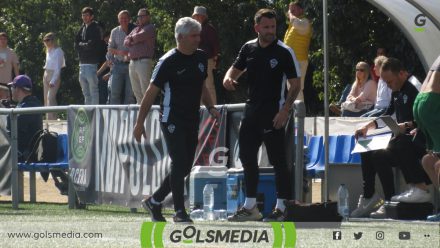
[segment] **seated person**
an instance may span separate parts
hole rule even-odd
[[[436,189],[439,189],[440,163],[440,82],[440,55],[430,69],[415,101],[414,106],[414,117],[418,127],[418,131],[422,131],[426,139],[426,146],[428,153],[423,157],[422,162],[423,167],[430,178]],[[432,221],[440,221],[440,213],[436,214],[437,215],[428,216],[427,220]]]
[[[25,114],[17,116],[17,127],[18,135],[17,133],[18,145],[18,162],[25,162],[27,159],[32,148],[30,145],[32,139],[35,133],[36,133],[43,128],[42,119],[42,114]],[[19,75],[14,78],[13,82],[9,83],[11,88],[12,96],[13,101],[17,102],[16,108],[38,107],[42,106],[41,102],[34,96],[32,94],[32,87],[33,87],[31,79],[25,75]],[[10,130],[10,123],[8,119],[8,130]]]
[[[26,162],[30,155],[33,148],[32,139],[36,133],[43,129],[42,114],[21,114],[17,116],[18,162]],[[16,108],[21,108],[38,107],[42,106],[41,102],[36,97],[32,95],[32,91],[33,85],[31,79],[25,75],[18,75],[10,84],[12,95],[12,100],[17,102]],[[55,181],[55,186],[59,189],[62,194],[67,194],[68,177],[61,171],[56,170],[50,172]],[[41,172],[42,178],[46,181],[48,177],[48,173]],[[7,130],[11,130],[10,122],[8,119]]]
[[[376,93],[377,85],[375,81],[370,79],[369,74],[369,65],[364,62],[359,62],[356,66],[356,77],[346,101],[341,105],[342,109],[342,116],[347,117],[358,117],[367,112],[373,107],[376,101]]]
[[[391,90],[383,79],[378,76],[380,76],[380,70],[383,63],[387,58],[388,57],[383,56],[379,56],[375,58],[374,63],[374,72],[379,78],[378,80],[377,91],[376,96],[377,94],[376,102],[373,110],[369,111],[361,116],[362,117],[376,117],[382,115],[386,110],[391,100],[391,95],[392,91]]]
[[[363,195],[360,196],[357,209],[352,212],[351,217],[361,217],[382,218],[386,217],[384,202],[375,191],[375,178],[377,173],[381,182],[386,201],[396,201],[410,203],[420,203],[430,201],[431,197],[428,191],[427,184],[430,184],[430,180],[420,164],[420,160],[425,153],[425,147],[413,141],[412,133],[411,131],[415,126],[413,114],[413,105],[418,93],[417,89],[408,81],[404,73],[404,69],[400,61],[394,58],[388,58],[383,63],[380,76],[392,90],[392,95],[390,104],[386,111],[383,115],[391,115],[395,114],[397,122],[400,128],[400,134],[391,139],[386,149],[372,151],[361,153],[361,165],[363,181]],[[399,195],[395,196],[394,181],[392,166],[400,168],[407,184],[409,184],[409,190],[406,191]],[[378,121],[373,121],[355,131],[355,135],[356,139],[361,136],[365,137],[369,129],[374,129],[384,125]]]

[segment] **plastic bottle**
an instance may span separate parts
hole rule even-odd
[[[190,214],[190,218],[194,220],[203,220],[204,218],[204,211],[201,209],[197,209],[193,210]]]
[[[345,185],[346,184],[341,184],[338,190],[338,213],[346,220],[349,216],[349,194],[348,190]]]
[[[207,220],[214,220],[214,214],[213,210],[214,206],[214,192],[213,188],[211,184],[206,184],[203,191],[203,201],[204,219]]]

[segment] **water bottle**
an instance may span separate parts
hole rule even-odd
[[[214,206],[214,190],[211,184],[206,184],[203,191],[203,201],[204,219],[207,220],[214,220],[214,214],[213,210]]]
[[[345,219],[347,219],[349,216],[349,194],[348,190],[345,185],[346,184],[341,184],[338,190],[338,213]]]
[[[197,209],[193,210],[190,214],[190,218],[194,220],[203,220],[204,218],[204,211],[200,209]]]

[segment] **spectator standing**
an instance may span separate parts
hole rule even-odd
[[[43,42],[45,47],[46,55],[46,59],[44,67],[43,83],[44,99],[44,106],[56,106],[57,104],[56,96],[60,86],[61,82],[61,70],[65,65],[64,51],[58,46],[55,35],[55,34],[51,32],[46,34],[43,38]],[[46,118],[48,120],[56,120],[56,113],[47,113]]]
[[[311,23],[304,13],[303,3],[301,0],[297,0],[289,3],[289,8],[287,14],[288,24],[288,28],[285,34],[284,39],[285,44],[292,48],[298,61],[300,65],[301,71],[301,89],[299,94],[297,100],[304,100],[304,82],[307,70],[308,64],[308,55],[310,43],[313,31]]]
[[[125,37],[124,44],[128,49],[128,55],[130,59],[129,72],[132,89],[138,104],[140,104],[145,92],[148,87],[152,72],[153,64],[153,59],[155,47],[156,31],[154,25],[150,23],[151,19],[150,12],[145,8],[138,10],[137,21],[137,27],[132,30],[130,34]]]
[[[13,75],[17,76],[19,73],[19,61],[18,57],[14,51],[10,48],[8,46],[8,37],[6,33],[2,32],[0,32],[0,83],[6,84],[12,81]]]
[[[103,39],[100,46],[100,64],[99,68],[97,72],[98,81],[99,99],[99,104],[102,105],[109,103],[109,87],[110,89],[108,82],[109,82],[111,77],[110,68],[112,67],[112,63],[111,61],[107,59],[107,55],[108,45],[110,37],[110,31],[105,31],[103,35]]]
[[[124,41],[127,35],[135,28],[134,24],[130,23],[130,16],[128,10],[122,10],[118,15],[119,26],[114,28],[111,32],[108,49],[108,55],[113,65],[111,74],[112,74],[110,82],[110,97],[109,104],[128,104],[133,103],[133,92],[130,80],[129,71],[129,67],[128,48],[124,45]]]
[[[94,21],[94,13],[93,9],[89,7],[84,7],[81,12],[83,23],[75,38],[75,49],[78,53],[80,65],[79,76],[79,80],[84,97],[85,104],[87,105],[91,104],[95,105],[99,104],[99,94],[97,72],[98,65],[101,61],[100,56],[100,47],[102,40],[102,30],[98,23]]]
[[[199,48],[203,50],[207,53],[208,57],[208,68],[207,70],[208,76],[206,80],[206,85],[211,96],[211,97],[216,105],[217,103],[216,91],[215,87],[213,71],[216,67],[220,47],[219,42],[218,35],[216,30],[213,26],[208,20],[207,10],[206,7],[200,6],[196,6],[192,15],[192,17],[196,20],[202,25],[201,38]]]

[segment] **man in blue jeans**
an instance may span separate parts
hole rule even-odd
[[[79,80],[85,100],[86,105],[90,104],[95,105],[99,104],[99,94],[97,72],[97,67],[100,61],[99,46],[102,39],[102,31],[98,24],[93,20],[94,16],[93,8],[86,7],[82,9],[82,16],[83,23],[75,38],[75,49],[78,53],[80,65],[79,76]]]
[[[111,81],[110,79],[111,91],[109,99],[110,104],[129,104],[136,103],[131,85],[129,74],[129,67],[128,48],[124,46],[124,38],[134,29],[135,25],[130,22],[130,16],[128,10],[122,10],[118,15],[118,21],[120,25],[112,29],[108,49],[108,55],[113,63]]]

